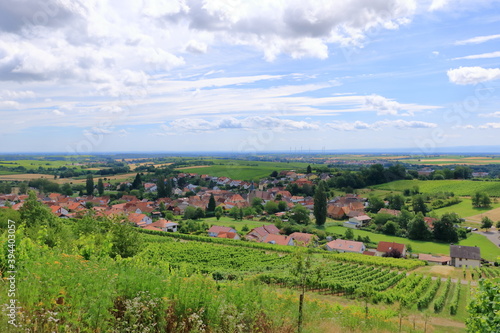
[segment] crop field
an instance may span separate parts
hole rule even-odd
[[[414,158],[410,158],[402,160],[400,162],[415,164],[420,165],[438,165],[442,166],[447,165],[477,165],[500,164],[500,156],[470,156],[448,155],[440,155],[438,156],[428,157]]]
[[[54,176],[49,174],[35,174],[28,173],[24,174],[0,174],[0,181],[28,181],[32,179],[45,178],[51,181],[53,181],[59,184],[69,183],[76,184],[85,184],[86,180],[86,177],[70,178],[60,178],[54,179]],[[136,173],[126,173],[128,174],[123,174],[105,177],[112,183],[121,182],[127,180],[132,180],[136,175]],[[100,177],[94,176],[95,180]]]
[[[416,180],[401,180],[392,182],[373,186],[374,189],[394,191],[402,191],[405,189],[410,189],[417,185],[422,193],[452,192],[456,195],[461,196],[469,196],[478,191],[487,193],[491,196],[500,196],[500,182],[488,181],[457,180],[430,180],[426,181]]]
[[[304,163],[264,162],[233,160],[212,160],[216,165],[204,165],[181,168],[176,169],[181,171],[200,174],[206,174],[213,176],[221,177],[223,176],[238,180],[257,180],[261,178],[268,177],[273,171],[277,171],[295,169],[304,169],[310,164]]]
[[[65,166],[71,168],[82,169],[82,165],[78,162],[58,160],[57,161],[47,160],[17,160],[13,161],[0,161],[0,166],[4,166],[6,167],[13,168],[21,166],[29,170],[34,170],[40,167],[45,168],[57,168]]]

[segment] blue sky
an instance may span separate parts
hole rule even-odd
[[[428,155],[443,147],[500,145],[500,1],[433,0],[419,1],[404,0],[286,1],[248,0],[166,1],[0,1],[0,103],[2,152],[42,152],[89,153],[117,151],[223,151],[242,153],[296,149],[313,150],[410,148]]]

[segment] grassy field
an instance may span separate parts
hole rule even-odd
[[[200,174],[206,174],[213,176],[221,177],[223,176],[238,180],[258,180],[261,178],[267,177],[274,171],[300,169],[304,169],[310,164],[306,163],[295,163],[273,162],[262,162],[238,160],[211,160],[217,164],[208,166],[194,166],[176,169],[181,171]]]
[[[429,181],[413,180],[401,180],[378,185],[371,187],[377,190],[400,191],[413,188],[414,186],[418,186],[421,193],[451,192],[459,196],[469,196],[478,191],[486,192],[491,196],[500,196],[500,182],[484,181],[460,180],[433,180]]]
[[[34,170],[40,167],[45,168],[57,168],[65,166],[71,168],[82,169],[82,165],[80,165],[77,162],[60,160],[55,161],[49,160],[45,160],[26,160],[4,161],[0,161],[0,166],[10,167],[9,168],[21,166],[29,170]]]
[[[0,175],[0,181],[28,181],[32,179],[45,178],[51,181],[54,181],[60,184],[68,183],[77,184],[85,184],[86,180],[86,177],[72,178],[60,178],[54,179],[54,175],[44,174],[12,174],[10,175]],[[127,180],[132,180],[136,175],[136,173],[129,173],[112,176],[104,177],[110,182],[115,183]],[[101,177],[94,176],[95,180]]]
[[[474,216],[481,216],[482,214],[486,214],[493,209],[500,208],[500,202],[493,203],[490,208],[476,208],[472,207],[472,203],[471,199],[467,198],[462,198],[462,202],[458,204],[454,205],[433,210],[437,214],[440,216],[448,212],[453,212],[457,213],[460,217],[467,218]],[[480,218],[477,220],[479,221],[482,219]]]
[[[372,242],[378,242],[382,241],[395,242],[405,244],[410,244],[414,253],[423,253],[436,254],[449,255],[449,244],[432,242],[410,240],[410,239],[399,237],[373,233],[368,231],[360,230],[354,230],[355,238],[359,235],[363,237],[369,236]],[[470,237],[459,242],[460,245],[473,246],[477,246],[481,248],[481,256],[486,259],[492,261],[496,260],[500,255],[500,249],[492,243],[484,236],[476,234],[472,234]],[[331,226],[326,228],[326,231],[344,235],[347,228],[339,226]]]

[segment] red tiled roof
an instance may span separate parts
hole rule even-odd
[[[377,250],[378,252],[382,252],[385,253],[391,251],[392,249],[396,249],[400,252],[403,253],[405,249],[405,246],[406,245],[393,242],[386,242],[382,241],[378,243]]]
[[[336,239],[326,244],[330,249],[334,250],[338,250],[352,252],[361,252],[364,244],[362,242],[339,239]]]

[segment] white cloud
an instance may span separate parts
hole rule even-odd
[[[442,9],[446,7],[450,1],[451,0],[433,0],[429,8],[430,11],[433,11]]]
[[[361,130],[369,129],[370,130],[379,130],[383,128],[392,127],[399,129],[416,128],[433,128],[437,127],[437,124],[419,121],[406,121],[401,119],[399,120],[390,120],[378,121],[371,124],[359,121],[352,123],[340,121],[325,124],[328,128],[336,130],[346,131]]]
[[[321,127],[317,125],[309,122],[292,120],[266,116],[253,116],[240,119],[232,117],[225,117],[210,121],[197,118],[183,118],[177,119],[161,127],[164,132],[205,132],[218,130],[233,129],[258,130],[264,129],[281,131],[284,130],[317,130]]]
[[[403,109],[403,105],[395,101],[386,98],[382,96],[377,95],[372,95],[365,97],[365,105],[369,108],[377,111],[377,115],[398,115]],[[409,112],[410,115],[413,115],[412,112]]]
[[[478,128],[485,129],[500,129],[500,123],[487,123],[485,124],[478,127]]]
[[[489,117],[500,118],[500,111],[495,112],[486,114],[480,114],[477,116],[482,117],[486,117],[484,118]]]
[[[448,70],[447,74],[450,82],[461,85],[474,84],[482,82],[495,80],[500,79],[500,68],[493,68],[471,67],[460,67],[457,69],[452,69]]]
[[[61,116],[65,116],[65,113],[61,111],[56,109],[57,110],[52,110],[52,112],[54,115]]]
[[[497,35],[480,36],[464,40],[457,41],[453,44],[458,45],[479,44],[481,43],[500,38],[500,34],[495,34]]]
[[[191,40],[186,46],[186,51],[199,54],[205,54],[207,51],[207,46],[205,43],[194,40]]]
[[[453,58],[452,60],[472,59],[480,59],[491,58],[495,58],[500,57],[500,51],[495,51],[497,52],[484,53],[482,54],[472,55],[461,57]]]

